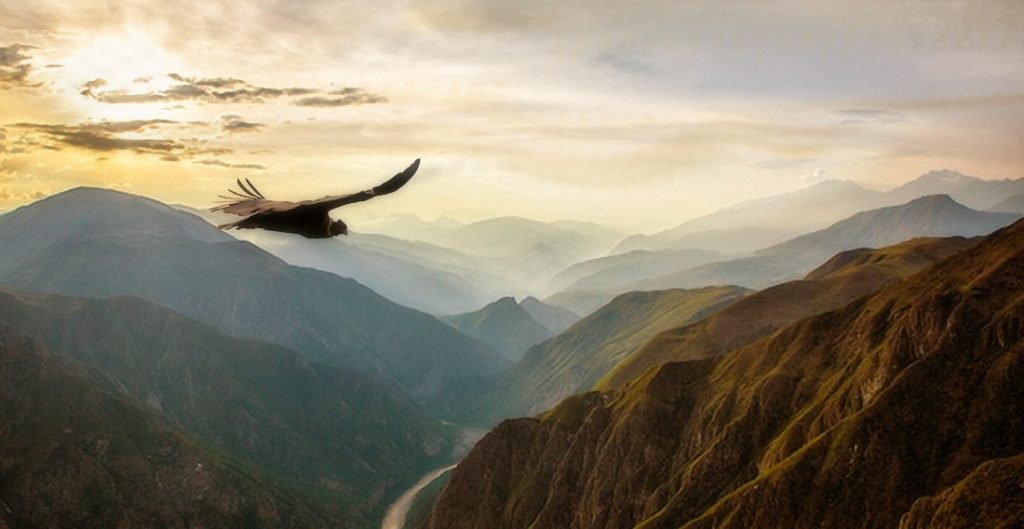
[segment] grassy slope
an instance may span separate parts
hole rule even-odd
[[[571,394],[587,390],[600,378],[637,347],[662,330],[699,320],[745,296],[750,291],[737,287],[709,287],[704,289],[637,292],[621,295],[603,308],[581,320],[559,335],[533,348],[508,372],[503,374],[501,383],[492,385],[492,407],[488,419],[534,414],[547,409]]]
[[[840,253],[801,280],[789,282],[762,290],[699,322],[665,331],[654,337],[621,362],[598,383],[597,388],[606,389],[621,386],[641,375],[646,370],[666,362],[706,358],[720,355],[760,338],[804,317],[838,308],[860,297],[874,292],[887,283],[910,275],[976,243],[978,239],[952,238],[922,238],[879,249],[859,249]]]
[[[542,418],[508,420],[490,433],[458,467],[431,514],[430,528],[490,527],[573,528],[835,528],[896,527],[903,515],[928,525],[929,515],[942,511],[974,516],[974,527],[991,527],[1001,520],[1020,525],[1022,490],[1011,477],[1024,447],[1024,223],[1017,223],[943,262],[837,310],[804,319],[772,335],[717,359],[670,363],[649,371],[623,390],[572,397]]]

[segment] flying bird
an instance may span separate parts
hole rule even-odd
[[[347,226],[342,220],[332,220],[328,213],[332,210],[345,205],[368,200],[376,196],[390,194],[404,186],[416,172],[421,161],[417,158],[409,167],[378,186],[354,194],[326,196],[319,199],[297,202],[268,200],[247,178],[244,184],[240,179],[236,179],[240,191],[228,189],[233,196],[218,195],[228,202],[210,209],[210,211],[221,211],[246,217],[240,221],[219,225],[218,229],[259,229],[296,234],[310,239],[329,238],[349,233]]]

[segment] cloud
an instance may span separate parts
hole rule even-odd
[[[48,195],[41,191],[35,191],[20,193],[11,191],[6,188],[0,188],[0,201],[9,201],[22,202],[32,200],[38,200]]]
[[[124,137],[125,134],[142,134],[167,125],[177,125],[175,121],[159,119],[146,120],[89,122],[75,125],[58,124],[16,123],[8,127],[24,131],[18,141],[19,144],[38,149],[60,150],[64,145],[98,152],[129,151],[139,154],[148,154],[157,155],[164,159],[176,159],[206,155],[219,155],[232,153],[232,149],[211,147],[201,140],[190,139],[186,140],[157,137]]]
[[[245,163],[238,164],[226,162],[218,159],[202,159],[194,162],[194,163],[211,166],[214,166],[232,169],[241,169],[262,170],[267,168],[264,165]]]
[[[254,132],[266,126],[266,125],[262,123],[245,121],[239,115],[225,115],[221,117],[222,130],[229,133],[235,133]]]
[[[0,89],[4,89],[29,85],[27,79],[32,68],[28,61],[31,57],[24,52],[35,48],[28,45],[16,43],[0,47]]]
[[[619,48],[608,49],[598,54],[594,59],[597,64],[609,66],[622,72],[634,75],[648,75],[656,73],[657,69],[653,66],[638,53],[633,53],[625,49]]]
[[[389,101],[386,97],[368,92],[361,88],[347,87],[340,90],[329,92],[328,96],[317,96],[301,98],[292,103],[298,106],[309,107],[336,107],[354,105],[385,103]]]
[[[318,89],[301,87],[276,88],[257,86],[240,79],[215,77],[209,78],[186,77],[176,73],[169,73],[166,77],[178,83],[164,90],[141,92],[130,92],[122,89],[99,91],[95,89],[104,85],[90,86],[91,81],[83,85],[81,94],[101,102],[112,104],[151,103],[183,101],[194,101],[208,103],[230,104],[237,103],[262,103],[269,99],[303,96],[319,93]]]
[[[801,178],[801,181],[809,183],[815,183],[822,182],[829,179],[826,177],[826,173],[824,169],[820,167],[816,167],[811,173],[803,175]]]
[[[855,108],[851,109],[843,109],[833,112],[845,118],[841,123],[845,125],[848,124],[878,124],[885,125],[904,122],[906,118],[900,113],[892,110],[873,108]]]

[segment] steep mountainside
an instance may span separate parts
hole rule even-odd
[[[293,348],[315,360],[332,365],[366,370],[397,382],[404,389],[418,396],[429,396],[447,380],[461,376],[492,372],[505,362],[498,354],[428,315],[397,305],[354,281],[323,272],[291,266],[248,243],[236,241],[199,219],[148,199],[107,190],[79,188],[45,199],[0,217],[0,284],[24,290],[94,297],[134,295],[172,309],[237,336],[256,337]]]
[[[480,442],[454,472],[427,524],[432,529],[468,527],[515,528],[766,528],[823,529],[883,527],[1017,527],[1024,523],[1024,489],[1018,485],[1024,438],[1024,221],[987,237],[975,247],[838,310],[808,318],[721,358],[665,364],[647,372],[623,390],[572,397],[543,417],[505,421]]]
[[[614,249],[615,253],[638,249],[654,250],[695,248],[725,252],[749,252],[828,225],[855,213],[878,206],[883,194],[865,189],[850,181],[832,180],[818,183],[803,189],[771,197],[747,201],[683,223],[673,228],[647,236],[639,235],[625,239]],[[782,215],[786,211],[799,211],[800,215]]]
[[[346,527],[346,522],[335,509],[293,496],[224,462],[219,456],[198,447],[132,400],[101,390],[83,368],[58,358],[4,325],[0,325],[0,496],[0,527],[21,528],[67,527],[90,529],[117,527],[216,528],[240,527],[269,528]]]
[[[519,302],[520,306],[535,320],[549,329],[553,335],[560,333],[579,320],[580,316],[569,310],[544,303],[534,297],[529,296]]]
[[[628,285],[632,289],[647,289],[696,286],[710,284],[737,284],[753,288],[762,288],[799,277],[836,253],[853,248],[887,246],[916,237],[974,236],[987,234],[1016,220],[1020,215],[976,211],[959,204],[947,196],[937,195],[919,198],[905,204],[877,209],[856,214],[825,229],[807,234],[759,251],[752,257],[715,263]]]
[[[470,313],[445,316],[440,319],[466,334],[491,346],[511,360],[518,360],[528,348],[553,336],[552,332],[546,327],[532,318],[528,312],[511,297],[505,297],[487,305],[479,310]]]
[[[530,349],[525,356],[509,370],[487,380],[472,395],[478,409],[462,407],[472,415],[462,418],[471,422],[490,423],[499,418],[535,414],[548,409],[569,395],[589,390],[593,384],[636,348],[661,331],[700,320],[730,305],[749,293],[745,288],[727,286],[688,290],[637,292],[622,295],[552,339]],[[463,402],[471,396],[450,399]]]
[[[97,300],[0,291],[0,321],[101,373],[109,380],[108,390],[127,393],[173,424],[238,463],[257,470],[297,494],[329,499],[357,519],[370,519],[384,507],[383,502],[424,471],[446,460],[454,444],[440,423],[398,390],[379,384],[364,374],[310,363],[292,350],[257,340],[233,338],[153,304],[132,297]]]
[[[861,248],[840,253],[800,280],[784,283],[755,293],[697,323],[665,331],[654,337],[626,358],[604,377],[598,387],[605,389],[621,386],[636,378],[652,367],[671,361],[694,360],[718,356],[769,334],[802,318],[842,307],[860,297],[874,292],[886,284],[914,273],[973,245],[978,239],[952,238],[921,238],[879,249]]]

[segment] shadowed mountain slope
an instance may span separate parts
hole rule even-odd
[[[169,422],[241,465],[254,470],[296,494],[329,500],[357,520],[367,520],[380,513],[384,501],[435,464],[446,461],[453,444],[445,428],[426,411],[396,389],[378,383],[366,374],[314,364],[288,349],[262,341],[229,337],[209,326],[187,319],[169,310],[136,298],[82,299],[0,291],[0,321],[101,373],[109,391],[126,393]]]
[[[511,297],[504,297],[474,312],[441,317],[442,320],[465,334],[491,346],[511,360],[518,360],[528,348],[553,336],[552,332],[546,327],[532,318],[528,312]]]
[[[717,356],[770,334],[802,318],[842,307],[860,297],[874,292],[886,284],[914,273],[973,245],[978,239],[952,238],[921,238],[879,249],[861,248],[840,253],[807,275],[804,279],[785,283],[759,291],[696,323],[662,332],[640,347],[603,378],[598,388],[606,389],[624,385],[652,367],[671,361],[694,360]]]
[[[349,526],[336,509],[308,500],[301,500],[229,464],[218,456],[200,448],[131,399],[101,389],[83,367],[52,354],[30,339],[24,338],[9,327],[0,324],[0,454],[4,454],[0,470],[0,528],[77,527],[82,529],[120,527],[296,528]]]
[[[703,529],[765,528],[826,529],[877,527],[1013,527],[1024,524],[1024,488],[1014,485],[1024,447],[1024,224],[1018,222],[945,261],[838,310],[807,318],[754,343],[715,359],[668,363],[647,372],[623,390],[571,397],[541,418],[507,420],[485,437],[456,469],[433,510],[428,526],[433,529],[471,527]]]
[[[107,190],[78,188],[26,206],[0,217],[0,284],[24,290],[94,297],[134,295],[159,304],[238,336],[256,337],[293,348],[318,362],[368,371],[397,382],[403,389],[419,396],[429,396],[446,381],[459,376],[493,372],[505,362],[499,354],[428,315],[397,305],[354,281],[323,272],[292,266],[248,243],[235,240],[196,217],[144,198]]]

